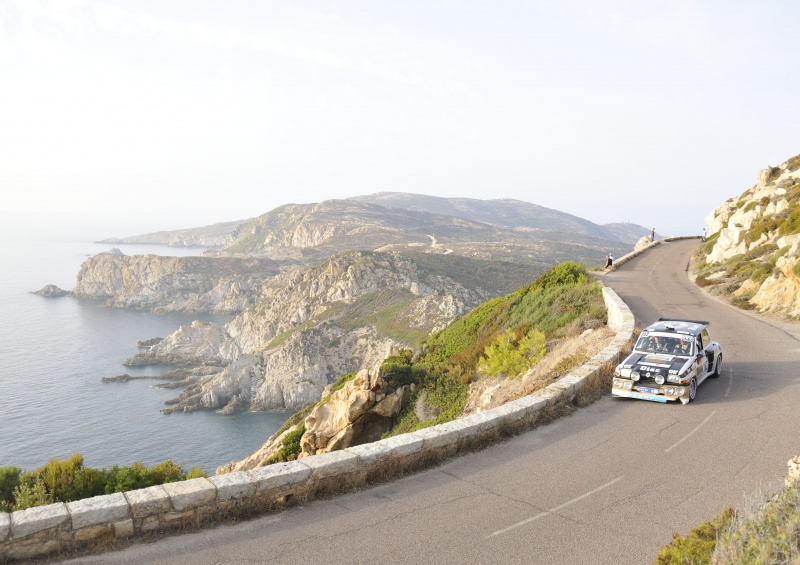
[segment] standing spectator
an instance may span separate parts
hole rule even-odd
[[[703,228],[702,237],[702,242],[705,242],[706,240],[706,228]]]
[[[651,242],[654,241],[655,241],[655,228],[652,228],[651,237]]]

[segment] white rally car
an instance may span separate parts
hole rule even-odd
[[[641,399],[665,403],[674,399],[686,404],[695,399],[698,385],[709,377],[719,377],[722,369],[722,352],[719,343],[711,340],[707,330],[709,322],[661,318],[642,331],[632,352],[613,372],[612,396]]]

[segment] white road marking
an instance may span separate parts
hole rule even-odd
[[[492,537],[503,534],[560,510],[566,507],[603,490],[623,479],[622,475],[605,484],[576,498],[562,504],[556,507],[533,516],[503,529],[491,533],[488,537]]]
[[[668,448],[665,449],[664,452],[667,453],[682,443],[697,431],[711,419],[715,413],[714,410],[706,419],[690,432],[677,442]]]
[[[729,369],[729,381],[728,386],[724,395],[727,398],[729,395],[732,387],[733,381],[733,373],[732,369]]]

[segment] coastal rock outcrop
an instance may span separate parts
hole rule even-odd
[[[78,298],[98,300],[108,307],[149,310],[158,313],[176,312],[195,313],[239,313],[256,302],[266,281],[280,274],[284,263],[258,258],[171,257],[150,255],[131,256],[107,253],[102,253],[89,258],[82,264],[72,295]]]
[[[261,301],[222,327],[196,322],[130,359],[129,364],[164,362],[183,366],[203,361],[226,366],[217,373],[193,380],[165,412],[213,409],[229,412],[238,409],[261,410],[297,410],[318,401],[326,386],[343,375],[380,363],[391,346],[409,346],[489,298],[491,294],[481,289],[470,289],[443,275],[422,272],[412,258],[397,254],[350,252],[334,256],[318,267],[290,276],[283,287],[266,289]]]
[[[127,366],[166,365],[188,366],[201,364],[223,366],[228,364],[240,355],[240,350],[230,338],[225,329],[213,323],[195,321],[190,325],[181,327],[172,334],[123,362]]]
[[[394,425],[400,412],[410,399],[413,387],[409,385],[391,388],[381,376],[379,368],[362,369],[337,390],[331,390],[330,386],[323,391],[323,398],[302,421],[288,426],[271,436],[260,449],[243,460],[226,464],[216,470],[216,474],[253,469],[266,464],[280,452],[289,434],[302,434],[299,440],[301,451],[297,458],[341,449],[377,440]]]
[[[43,287],[37,291],[32,291],[32,294],[34,294],[48,298],[53,298],[65,296],[69,295],[69,292],[60,288],[56,285],[48,284]]]

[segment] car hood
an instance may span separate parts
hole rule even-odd
[[[633,353],[622,363],[623,367],[632,369],[642,373],[680,374],[681,370],[690,360],[684,357],[680,357],[666,354],[651,354]]]

